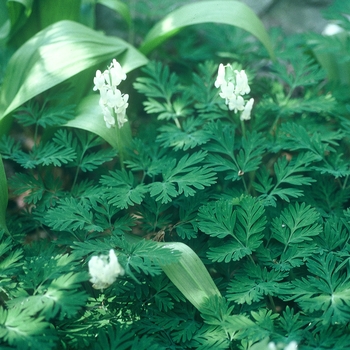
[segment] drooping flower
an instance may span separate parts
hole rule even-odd
[[[221,90],[219,94],[221,98],[225,99],[225,103],[228,107],[228,108],[236,113],[239,111],[243,111],[240,118],[242,121],[250,119],[251,112],[254,101],[254,98],[247,101],[242,97],[250,92],[250,87],[248,83],[248,78],[244,70],[239,71],[237,70],[233,70],[231,65],[226,65],[220,64],[218,69],[218,73],[217,78],[215,82],[215,87]],[[230,70],[226,73],[226,68]]]
[[[126,75],[121,66],[115,59],[113,59],[108,71],[105,71],[105,78],[108,85],[117,87],[121,82],[121,81],[126,79]]]
[[[96,74],[96,75],[93,81],[95,85],[93,89],[94,91],[101,90],[101,89],[105,84],[105,80],[104,76],[99,69],[98,71],[97,69]]]
[[[234,95],[233,98],[230,99],[228,105],[229,109],[234,111],[234,113],[237,113],[237,111],[241,111],[244,110],[245,106],[244,105],[245,101],[244,101],[243,97],[238,95],[239,96]]]
[[[95,289],[104,289],[111,285],[111,284],[115,282],[117,277],[124,274],[124,270],[119,263],[116,255],[113,249],[110,249],[109,255],[93,256],[90,260],[88,264],[89,270],[91,277],[90,281]]]
[[[252,97],[246,104],[242,113],[241,112],[240,120],[250,120],[251,118],[251,111],[253,106],[254,100]]]
[[[298,349],[298,345],[296,341],[292,341],[287,345],[286,346],[282,343],[275,344],[274,342],[269,342],[267,346],[268,350],[296,350]]]
[[[235,70],[236,76],[236,84],[235,93],[238,94],[242,95],[247,94],[250,92],[250,88],[248,84],[248,79],[246,74],[244,70],[239,71]]]
[[[217,79],[216,79],[215,83],[215,87],[218,88],[223,84],[227,83],[226,82],[225,77],[225,66],[221,63],[219,66]]]
[[[126,75],[121,66],[114,58],[111,64],[103,73],[98,70],[94,79],[94,91],[99,90],[100,92],[100,98],[99,103],[102,110],[107,127],[110,128],[115,126],[117,121],[119,129],[127,122],[126,113],[126,109],[128,106],[127,100],[128,102],[129,95],[120,93],[122,92],[117,87],[121,82],[121,81],[126,79]]]
[[[285,350],[296,350],[298,349],[298,345],[296,341],[293,341],[289,343],[284,349]]]
[[[115,108],[115,111],[117,115],[117,120],[119,128],[121,128],[124,123],[127,122],[126,113],[126,109],[128,106],[128,100],[129,96],[130,95],[126,94],[125,95],[124,94]]]
[[[228,104],[231,99],[236,97],[235,92],[234,94],[235,88],[235,87],[232,82],[227,82],[225,81],[221,86],[221,92],[219,93],[220,97],[224,98],[225,99],[225,103]]]

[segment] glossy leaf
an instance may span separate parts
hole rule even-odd
[[[200,311],[205,309],[208,299],[215,297],[221,298],[221,294],[205,266],[199,257],[190,247],[183,243],[179,242],[172,242],[166,243],[158,242],[157,244],[167,249],[170,249],[181,253],[180,258],[175,262],[168,264],[161,265],[161,267],[167,276],[189,301]],[[143,238],[130,234],[125,234],[125,239],[130,243],[136,243],[138,242]]]
[[[178,242],[164,244],[164,247],[172,249],[181,252],[181,256],[177,262],[161,266],[166,275],[190,302],[200,311],[205,305],[207,299],[214,296],[221,297],[221,295],[208,271],[199,257],[192,249],[185,244]]]
[[[165,17],[154,26],[147,35],[139,51],[147,54],[162,43],[177,33],[181,29],[187,26],[202,23],[218,23],[227,24],[239,27],[249,32],[259,39],[266,48],[270,56],[274,57],[272,46],[268,35],[263,24],[251,9],[243,3],[236,1],[214,0],[216,1],[202,1],[191,4],[185,5],[174,11]]]
[[[127,23],[130,28],[131,25],[131,21],[132,21],[130,12],[126,4],[120,1],[116,0],[98,0],[97,2],[111,9],[120,14]]]
[[[30,99],[44,91],[64,81],[78,73],[88,68],[104,62],[110,58],[115,58],[119,60],[126,72],[147,63],[147,59],[128,43],[120,39],[106,36],[80,24],[70,21],[60,21],[44,29],[20,47],[12,57],[8,65],[5,75],[1,93],[0,106],[0,121],[15,109]]]

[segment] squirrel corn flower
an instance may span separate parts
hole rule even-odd
[[[267,347],[268,347],[268,350],[296,350],[298,349],[298,345],[296,341],[293,341],[288,344],[289,345],[284,346],[284,344],[275,344],[274,342],[270,342]]]
[[[252,97],[246,104],[242,113],[241,112],[240,120],[248,120],[250,119],[251,111],[253,106],[254,100]]]
[[[111,284],[115,282],[117,277],[124,274],[124,270],[119,263],[116,255],[113,249],[110,249],[109,255],[93,256],[90,260],[88,264],[89,270],[91,277],[90,281],[95,289],[104,289],[111,285]]]
[[[236,73],[236,86],[235,93],[238,94],[242,95],[247,94],[250,92],[250,88],[248,84],[248,79],[246,74],[244,70],[239,71],[235,70],[234,72]]]
[[[96,75],[93,80],[94,84],[93,90],[95,91],[100,90],[100,99],[99,103],[102,110],[107,128],[115,127],[116,121],[120,129],[126,121],[127,123],[126,113],[126,109],[128,106],[128,102],[129,94],[122,94],[120,90],[116,87],[121,83],[121,81],[126,79],[126,75],[121,66],[114,58],[111,64],[103,73],[99,70],[96,71]]]
[[[215,83],[215,87],[218,88],[222,85],[225,84],[226,84],[225,75],[225,66],[221,63],[219,66],[217,79],[216,79]]]
[[[242,97],[250,92],[250,88],[248,82],[248,78],[244,70],[239,71],[235,69],[232,73],[232,68],[230,64],[226,65],[220,64],[218,69],[218,73],[217,78],[215,82],[215,87],[221,90],[219,94],[221,98],[225,99],[225,104],[228,106],[229,110],[233,110],[235,114],[239,111],[243,111],[240,118],[243,122],[243,120],[249,120],[254,101],[252,98],[248,101],[243,100],[245,99]],[[225,72],[228,67],[231,71]]]

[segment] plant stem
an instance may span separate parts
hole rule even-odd
[[[242,132],[242,136],[245,137],[246,133],[245,129],[245,125],[244,120],[241,120],[241,126]]]
[[[124,169],[124,154],[123,143],[121,137],[121,127],[120,129],[117,125],[115,128],[116,132],[116,137],[117,147],[119,159],[121,169]]]
[[[347,175],[344,181],[342,188],[344,190],[346,187],[349,176],[350,175]]]
[[[271,295],[268,295],[269,300],[271,304],[273,313],[277,312],[276,311],[276,307],[273,299]]]

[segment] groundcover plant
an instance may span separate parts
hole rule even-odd
[[[94,1],[11,1],[0,4],[1,75],[0,108],[0,333],[1,349],[252,349],[350,349],[350,219],[349,200],[350,76],[349,19],[343,14],[350,13],[350,1],[335,1],[324,15],[337,23],[338,34],[324,36],[308,33],[288,37],[278,30],[266,32],[261,22],[247,6],[237,1],[200,1],[173,8],[170,2],[168,14],[157,23],[151,22],[153,10],[146,2]],[[119,37],[105,35],[93,21],[95,11],[108,8],[120,15]]]

